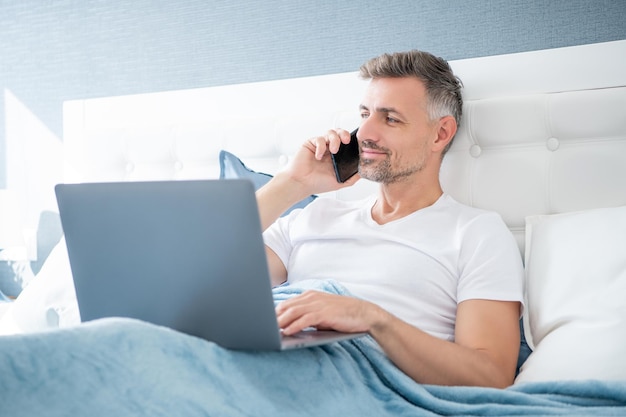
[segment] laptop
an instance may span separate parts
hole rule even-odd
[[[330,331],[307,330],[288,338],[281,334],[277,322],[254,188],[251,182],[244,179],[217,180],[195,180],[58,184],[55,189],[63,229],[81,318],[83,322],[106,317],[129,317],[164,326],[214,342],[226,348],[246,350],[281,350],[312,346],[363,336]]]

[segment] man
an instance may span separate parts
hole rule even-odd
[[[504,387],[513,383],[520,341],[518,325],[523,297],[522,264],[514,239],[498,215],[462,205],[443,192],[439,180],[441,162],[456,133],[462,111],[461,84],[445,61],[420,50],[376,57],[361,67],[361,77],[370,80],[360,109],[362,121],[358,133],[360,152],[359,174],[343,184],[336,182],[329,153],[336,153],[341,142],[349,143],[349,132],[338,129],[308,140],[298,152],[290,166],[257,192],[271,276],[274,284],[313,278],[332,278],[343,284],[356,297],[348,297],[310,291],[279,304],[276,309],[279,323],[285,334],[291,334],[310,326],[349,332],[368,332],[397,366],[418,383]],[[290,206],[310,194],[330,191],[354,184],[360,177],[381,183],[378,195],[364,201],[352,202],[318,199],[304,209],[279,220],[279,215]]]

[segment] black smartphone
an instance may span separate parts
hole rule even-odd
[[[351,133],[351,141],[347,144],[341,143],[338,152],[335,154],[331,154],[333,164],[336,176],[338,182],[344,182],[358,172],[359,156],[359,147],[356,135],[358,130],[358,128]]]

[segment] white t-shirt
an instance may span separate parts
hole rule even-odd
[[[344,201],[333,199],[319,198],[306,207],[280,219],[263,233],[265,242],[279,257],[287,268],[289,283],[307,279],[333,279],[344,285],[353,295],[377,304],[401,319],[435,336],[453,341],[457,304],[467,299],[484,299],[523,302],[523,267],[520,253],[514,238],[498,214],[460,204],[445,193],[433,205],[417,211],[403,218],[381,225],[372,220],[371,209],[376,200],[375,196],[359,201]]]

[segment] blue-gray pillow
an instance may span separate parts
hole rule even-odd
[[[222,150],[219,155],[220,171],[220,179],[246,178],[253,182],[255,190],[266,184],[272,177],[272,175],[255,171],[250,169],[237,157],[232,153]],[[292,206],[285,212],[281,215],[283,216],[289,213],[296,208],[303,208],[318,197],[315,195],[311,195]]]

